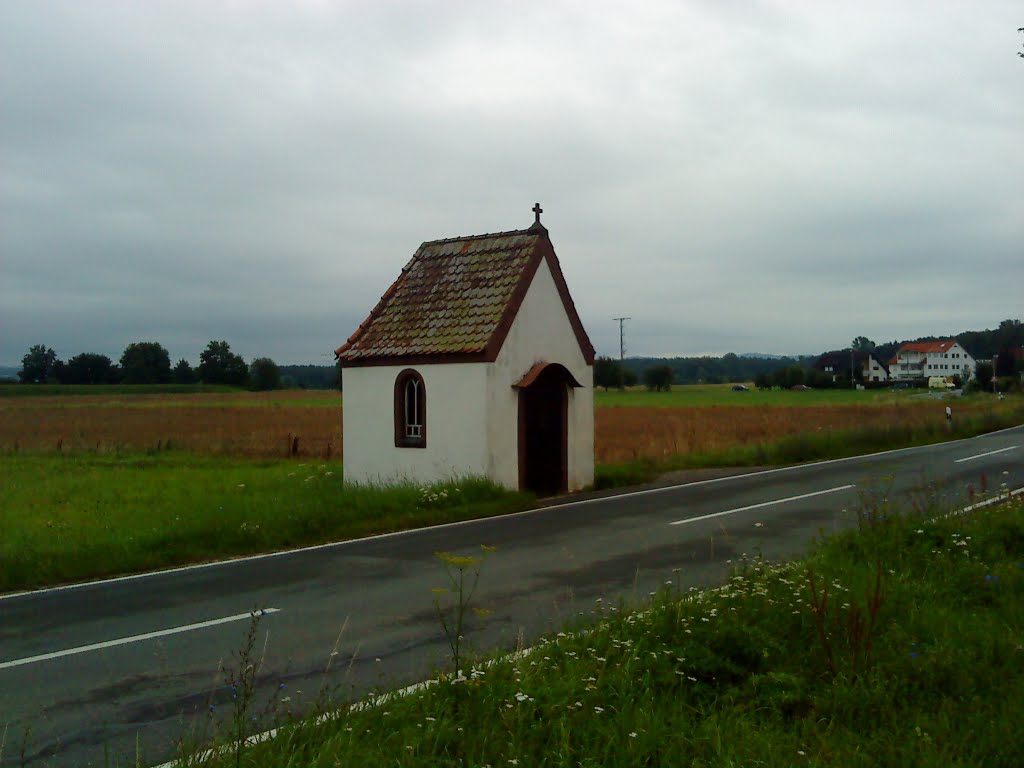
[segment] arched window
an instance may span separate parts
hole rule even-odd
[[[394,393],[395,447],[416,447],[421,448],[426,446],[426,403],[425,386],[422,376],[414,369],[405,369],[396,378]]]

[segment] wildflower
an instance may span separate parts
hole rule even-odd
[[[630,738],[636,738],[638,734],[636,733],[638,732],[631,732],[628,734]]]
[[[599,706],[595,706],[594,709],[595,713],[601,714],[604,710],[603,708]]]

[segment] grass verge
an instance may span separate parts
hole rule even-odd
[[[727,467],[775,466],[848,457],[894,449],[918,446],[971,437],[1024,423],[1024,403],[1011,408],[991,409],[978,413],[959,416],[950,424],[937,420],[929,424],[916,426],[900,424],[879,428],[809,432],[788,435],[772,442],[736,447],[724,450],[670,455],[658,460],[644,458],[633,462],[611,465],[598,465],[595,470],[595,488],[602,489],[634,485],[652,481],[662,474],[676,470]]]
[[[716,591],[683,593],[669,585],[647,606],[633,613],[621,606],[596,609],[592,622],[549,638],[516,659],[472,666],[410,696],[380,696],[374,706],[345,709],[319,721],[294,720],[280,729],[276,739],[253,747],[237,737],[239,719],[248,722],[249,711],[234,712],[227,723],[210,722],[226,750],[203,765],[218,766],[562,766],[676,765],[727,766],[1017,766],[1024,751],[1024,645],[1024,495],[1007,503],[958,517],[899,516],[884,508],[862,510],[861,527],[818,542],[805,560],[776,566],[756,559],[739,563],[727,583]]]
[[[67,455],[3,455],[4,480],[0,488],[0,592],[148,570],[201,561],[271,551],[526,509],[534,503],[533,495],[508,492],[486,481],[473,479],[423,488],[411,485],[384,488],[343,485],[338,463],[247,460],[173,453],[146,455],[87,454]]]

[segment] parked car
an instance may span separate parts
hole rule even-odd
[[[742,384],[735,384],[731,387],[733,391],[749,391],[748,387]]]

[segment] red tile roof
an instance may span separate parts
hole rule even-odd
[[[529,229],[424,242],[360,327],[335,353],[344,366],[494,360],[541,261],[546,259],[587,362],[592,364],[594,352],[572,303],[546,229],[537,223]]]
[[[899,348],[898,352],[910,351],[924,353],[943,353],[958,342],[954,339],[938,341],[908,343],[903,345]]]

